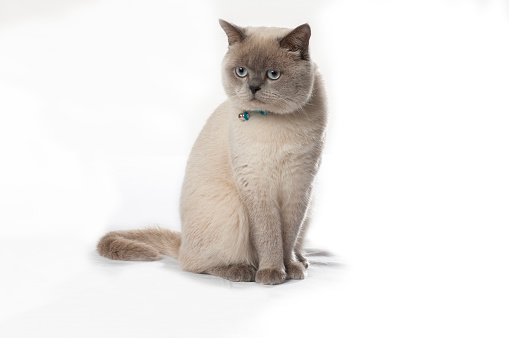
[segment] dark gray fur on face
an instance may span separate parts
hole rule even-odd
[[[249,27],[241,28],[220,19],[221,25],[228,37],[229,49],[223,61],[223,84],[228,97],[241,109],[252,109],[267,110],[277,113],[289,113],[300,110],[309,100],[313,88],[314,72],[314,66],[310,59],[308,49],[311,32],[309,25],[305,24],[291,30],[283,28],[275,31],[262,28],[253,29]],[[281,75],[276,81],[267,77],[267,72],[272,70],[279,71]],[[239,77],[234,71],[238,67],[246,68],[249,74],[245,77]],[[253,93],[250,87],[260,87],[259,91]]]

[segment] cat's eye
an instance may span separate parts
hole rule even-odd
[[[269,70],[268,72],[267,70],[267,75],[269,79],[275,80],[279,78],[281,74],[279,71],[273,70]]]
[[[246,68],[241,67],[237,67],[235,70],[235,71],[237,75],[237,76],[242,77],[243,77],[247,76],[248,72]]]

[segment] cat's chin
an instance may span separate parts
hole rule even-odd
[[[276,106],[269,103],[263,101],[257,98],[252,98],[248,100],[233,100],[235,105],[239,110],[248,111],[265,111],[270,112],[274,114],[288,114],[298,110],[299,109],[291,109],[294,107]]]
[[[247,101],[245,101],[241,103],[240,104],[241,109],[246,110],[253,110],[266,111],[278,113],[277,112],[279,109],[276,107],[261,100],[256,98],[252,98]]]
[[[258,99],[253,97],[254,98],[252,98],[248,101],[253,104],[264,104],[264,102]]]
[[[261,110],[272,111],[271,107],[264,102],[258,99],[254,98],[253,98],[248,101],[243,103],[241,103],[241,109],[246,110]]]

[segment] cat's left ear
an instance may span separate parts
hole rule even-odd
[[[230,46],[231,45],[237,42],[242,42],[246,37],[242,29],[224,20],[220,19],[219,18],[219,22],[221,26],[225,32],[228,38],[228,42]]]
[[[309,53],[308,49],[309,45],[309,41],[311,34],[311,29],[308,24],[304,24],[299,26],[292,31],[280,40],[280,46],[291,51],[299,51],[303,60],[309,60]]]

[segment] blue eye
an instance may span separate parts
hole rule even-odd
[[[247,76],[248,73],[247,69],[246,69],[242,67],[237,67],[235,70],[236,74],[240,77],[244,77]]]
[[[267,75],[270,79],[275,80],[279,78],[281,74],[280,75],[280,71],[270,70],[268,72],[267,70]]]

